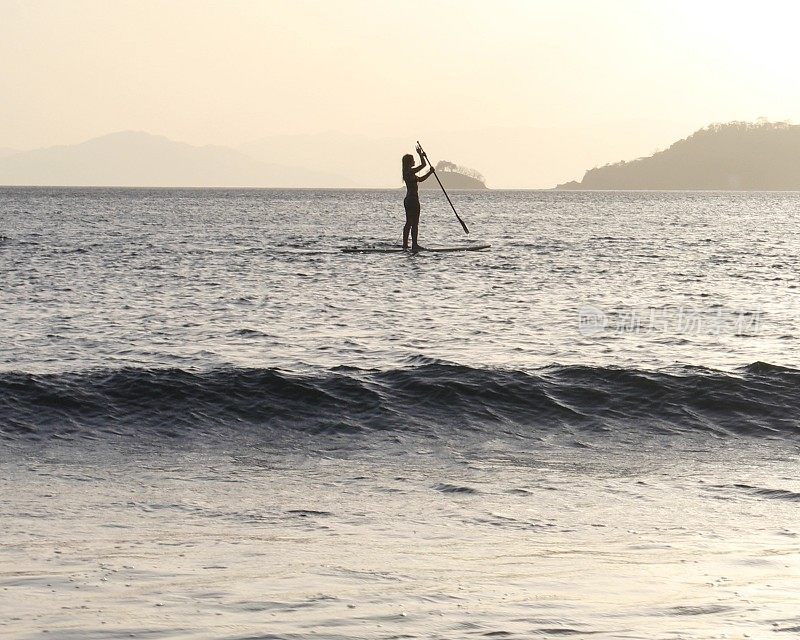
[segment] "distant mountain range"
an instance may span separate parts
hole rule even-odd
[[[338,132],[323,132],[312,134],[274,135],[235,147],[240,151],[261,161],[299,166],[346,176],[361,188],[398,188],[402,186],[401,159],[404,154],[413,152],[416,139],[420,140],[434,163],[445,157],[457,159],[459,164],[477,167],[487,176],[486,185],[493,188],[516,188],[549,187],[574,175],[585,167],[601,162],[610,157],[631,155],[643,147],[650,149],[684,130],[665,122],[626,121],[606,131],[580,125],[567,129],[546,124],[539,127],[497,127],[463,130],[435,129],[404,137],[380,137]],[[651,133],[657,126],[663,132],[654,138]],[[618,129],[627,131],[624,137],[619,135]]]
[[[800,190],[800,126],[783,123],[762,122],[756,123],[734,122],[709,126],[648,157],[611,164],[588,170],[580,182],[575,181],[558,185],[556,189],[577,190]]]
[[[127,131],[105,135],[79,144],[24,151],[0,148],[0,185],[207,187],[350,187],[401,188],[400,157],[413,149],[413,139],[379,138],[330,132],[311,135],[274,136],[237,147],[190,145],[147,133]],[[587,170],[582,180],[557,185],[557,189],[599,189],[800,190],[800,126],[765,122],[753,123],[734,122],[709,126],[648,157]],[[634,126],[625,137],[599,139],[573,131],[526,129],[495,129],[427,134],[422,138],[429,153],[447,152],[449,156],[493,172],[492,186],[538,184],[550,177],[549,185],[611,153],[623,156],[647,143]],[[446,188],[487,188],[481,175],[446,162],[440,173]],[[439,188],[432,177],[422,187]]]
[[[0,153],[0,185],[144,186],[159,187],[185,186],[190,187],[322,187],[347,186],[349,181],[340,175],[261,161],[253,158],[240,151],[220,146],[194,146],[147,133],[130,131],[110,134],[70,146],[59,146],[29,151]]]
[[[312,135],[277,136],[234,149],[222,146],[196,146],[143,132],[126,131],[101,136],[79,144],[58,146],[27,151],[0,148],[0,185],[192,187],[278,187],[337,188],[359,186],[402,186],[400,160],[409,141],[386,139],[377,140],[362,136],[331,133]],[[449,162],[443,162],[441,177],[446,187],[457,189],[486,189],[482,175]],[[438,186],[432,178],[424,186]]]

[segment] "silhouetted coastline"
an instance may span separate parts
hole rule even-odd
[[[759,121],[758,123],[736,122],[713,124],[648,157],[606,165],[588,170],[581,181],[573,181],[558,185],[556,189],[565,190],[800,190],[800,126],[786,123]]]
[[[473,169],[455,164],[445,160],[441,160],[436,165],[436,171],[445,189],[480,190],[488,189],[483,175],[479,172]],[[419,184],[421,189],[439,189],[438,185],[434,180]]]

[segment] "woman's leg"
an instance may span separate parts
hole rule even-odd
[[[413,213],[411,221],[412,251],[416,251],[419,247],[418,242],[418,229],[420,214],[420,207],[419,203],[416,203],[415,211]]]
[[[408,241],[409,233],[412,229],[413,211],[410,203],[406,200],[404,200],[404,204],[406,216],[406,221],[403,230],[403,249],[408,249]]]

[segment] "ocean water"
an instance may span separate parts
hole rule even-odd
[[[453,198],[472,233],[465,237],[440,193],[423,193],[422,246],[491,242],[489,252],[345,255],[341,247],[399,245],[403,217],[400,191],[40,189],[0,188],[0,636],[64,638],[788,638],[800,635],[800,480],[796,477],[800,439],[800,367],[797,357],[800,193],[456,192]]]

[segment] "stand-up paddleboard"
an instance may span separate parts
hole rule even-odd
[[[451,252],[474,251],[484,250],[490,248],[491,244],[482,244],[478,245],[472,245],[445,247],[424,247],[419,249],[418,253],[441,252]],[[384,248],[374,247],[350,247],[341,249],[342,252],[349,253],[413,253],[408,249],[404,249],[400,247],[388,247]]]

